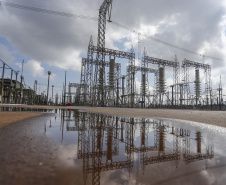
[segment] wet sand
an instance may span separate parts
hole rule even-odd
[[[0,128],[15,122],[21,121],[29,118],[42,115],[41,113],[37,113],[25,112],[0,112]]]
[[[49,121],[49,113],[41,116],[37,116],[29,120],[29,118],[1,128],[0,131],[0,184],[3,185],[48,185],[61,185],[57,183],[58,179],[55,175],[58,168],[58,159],[56,158],[57,148],[55,143],[47,139],[44,132],[45,127],[45,123]],[[67,181],[64,183],[67,184]]]
[[[17,106],[19,105],[15,105],[13,106],[22,107],[52,109],[58,108],[63,109],[81,109],[86,111],[93,112],[108,114],[115,115],[126,116],[145,117],[164,118],[175,119],[191,121],[209,124],[216,125],[224,127],[226,127],[226,111],[210,111],[190,110],[185,110],[177,109],[179,110],[165,109],[141,109],[133,108],[135,109],[127,108],[115,108],[103,107],[105,108],[99,107],[82,107],[70,106],[72,107],[64,106],[41,106],[23,105]],[[2,123],[2,119],[6,123],[4,124],[12,123],[11,119],[5,118],[0,118]],[[22,112],[24,113],[19,113],[25,117],[29,116],[29,117],[33,116],[29,113],[28,113]],[[8,117],[13,117],[15,113],[11,112]],[[1,108],[4,105],[0,105]],[[8,106],[12,107],[12,104]],[[14,119],[15,122],[18,119]],[[15,115],[16,118],[18,116],[16,115]],[[4,107],[6,107],[5,104]]]
[[[27,118],[22,120],[1,128],[0,131],[0,185],[84,185],[84,182],[82,170],[75,165],[73,158],[68,158],[68,153],[62,152],[61,144],[60,141],[48,138],[48,133],[46,133],[46,127],[49,127],[50,120],[54,121],[54,116],[50,113],[46,113],[32,118]],[[8,116],[18,114],[26,115],[31,113],[15,112],[9,112]],[[65,163],[72,163],[72,167],[68,167]],[[73,151],[77,150],[75,145],[73,145]],[[92,184],[88,182],[87,184]]]

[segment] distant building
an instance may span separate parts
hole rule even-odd
[[[3,103],[20,103],[20,99],[21,101],[23,97],[23,84],[15,80],[7,79],[7,78],[3,80],[3,87],[2,84],[2,79],[0,79],[0,88],[1,86],[0,93],[0,102]],[[22,90],[20,93],[21,88]]]

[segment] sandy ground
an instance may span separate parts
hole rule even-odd
[[[210,124],[219,126],[226,127],[226,111],[208,111],[188,110],[180,110],[160,109],[131,109],[103,108],[99,108],[95,109],[91,108],[86,108],[85,110],[93,112],[97,112],[111,114],[126,116],[145,117],[161,118],[165,118],[183,120],[191,121]]]
[[[226,127],[226,111],[208,111],[190,110],[186,110],[156,109],[139,109],[123,108],[93,107],[76,107],[74,106],[70,107],[66,107],[60,106],[62,107],[48,106],[43,106],[21,105],[20,106],[21,107],[38,108],[42,108],[53,109],[57,108],[68,109],[80,109],[91,112],[95,112],[108,114],[126,116],[145,117],[166,118],[184,120],[197,122],[204,123]],[[40,115],[41,114],[21,112],[20,113],[16,112],[0,112],[0,125],[5,125],[7,124],[34,116]],[[0,111],[2,106],[6,107],[6,105],[0,105]],[[8,106],[12,107],[12,104]],[[19,105],[15,105],[15,106],[19,107],[19,106]]]
[[[39,113],[35,113],[25,112],[27,113],[23,112],[0,112],[0,128],[2,127],[18,121],[24,120],[35,116],[39,116],[43,114]]]

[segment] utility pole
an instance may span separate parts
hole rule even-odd
[[[64,105],[64,82],[63,84],[62,95],[61,99],[62,99],[61,105]]]
[[[33,98],[33,104],[35,105],[37,102],[37,87],[38,81],[36,80],[34,81],[34,85]]]
[[[24,59],[22,62],[22,71],[21,75],[23,75],[23,69]]]
[[[11,69],[11,73],[10,86],[9,94],[8,99],[8,100],[9,105],[12,101],[11,100],[12,86],[13,88],[12,84],[13,70],[14,69]]]
[[[54,85],[52,85],[52,103],[53,101],[53,89]]]
[[[5,63],[3,63],[3,68],[2,75],[1,88],[1,103],[3,104],[4,88],[4,75],[5,67]]]
[[[212,101],[212,88],[210,91],[210,96],[211,100],[210,98],[211,104],[211,112],[213,107],[212,103],[213,99]]]
[[[169,86],[172,88],[172,106],[175,104],[173,103],[174,101],[174,96],[173,91],[174,85]]]
[[[23,89],[22,85],[23,79],[24,78],[23,75],[23,69],[24,59],[22,62],[22,70],[21,77],[20,90],[20,104],[22,104],[22,99]]]
[[[22,100],[23,86],[22,84],[23,80],[23,76],[21,75],[20,89],[20,104],[22,104]]]
[[[27,104],[30,105],[31,99],[30,95],[31,97],[30,92],[31,89],[28,85],[27,91],[27,95],[28,99]]]
[[[65,72],[65,79],[64,92],[64,104],[66,107],[66,70]]]
[[[48,104],[48,100],[49,88],[49,81],[51,73],[51,71],[48,71],[48,81],[47,94],[47,106]]]
[[[222,95],[222,90],[221,81],[221,77],[220,75],[220,79],[219,90],[219,108],[221,111],[221,107]]]
[[[17,104],[17,80],[19,72],[20,71],[17,71],[15,72],[16,76],[15,89],[15,98],[14,101],[15,99],[15,104]]]

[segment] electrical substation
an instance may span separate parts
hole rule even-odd
[[[91,36],[88,47],[87,58],[82,58],[80,87],[79,94],[79,98],[74,98],[74,100],[79,99],[79,105],[91,106],[128,107],[132,108],[137,107],[147,108],[152,107],[182,107],[186,108],[193,107],[197,107],[214,108],[211,106],[222,103],[222,89],[219,88],[219,100],[214,95],[211,85],[211,67],[210,65],[184,59],[181,66],[176,55],[174,61],[170,61],[165,59],[154,58],[148,55],[144,49],[141,61],[141,66],[135,66],[135,60],[136,56],[132,45],[130,52],[121,51],[105,48],[105,38],[107,15],[112,5],[112,0],[105,0],[101,6],[99,12],[98,32],[97,45],[95,47]],[[167,68],[171,68],[173,71],[173,84],[170,85],[171,88],[166,88],[166,78]],[[190,87],[189,70],[191,68],[195,69],[194,94],[191,93]],[[121,64],[116,62],[118,58],[123,59],[127,62],[126,74],[121,74]],[[136,87],[136,75],[140,75],[141,79],[140,92],[138,92],[138,87]],[[199,70],[204,70],[205,78],[205,84],[201,84],[200,75]],[[153,90],[150,92],[149,83],[150,81],[154,82]],[[149,63],[156,67],[150,69],[149,65]],[[206,89],[200,89],[204,85]],[[182,74],[179,73],[181,68]],[[182,78],[180,81],[180,76],[181,74]]]
[[[0,134],[0,184],[64,184],[90,184],[94,185],[109,184],[211,184],[225,184],[224,174],[226,169],[224,144],[226,140],[226,103],[223,92],[221,75],[216,74],[219,69],[220,64],[215,65],[215,59],[223,63],[223,59],[198,53],[161,40],[156,37],[170,38],[171,34],[176,36],[169,39],[175,42],[189,43],[190,47],[202,52],[208,51],[220,53],[217,49],[223,49],[226,45],[213,47],[209,41],[222,44],[215,34],[215,41],[206,34],[203,40],[192,44],[193,39],[201,35],[187,20],[189,16],[185,12],[186,20],[181,18],[181,14],[176,12],[173,2],[163,6],[170,10],[170,14],[156,9],[160,16],[155,15],[147,5],[148,22],[147,27],[164,27],[151,34],[152,28],[142,27],[146,13],[144,8],[137,20],[127,10],[121,11],[119,7],[115,8],[119,12],[123,12],[131,21],[137,23],[139,19],[141,33],[111,19],[113,4],[113,0],[99,0],[94,2],[103,1],[99,9],[84,1],[66,2],[54,1],[52,4],[60,3],[60,9],[77,6],[82,13],[88,7],[90,15],[91,9],[100,14],[98,18],[17,4],[0,0],[0,4],[10,7],[68,18],[85,19],[93,21],[97,21],[98,31],[96,36],[87,34],[94,33],[95,24],[88,25],[80,20],[59,25],[60,20],[53,16],[46,22],[34,15],[35,19],[29,17],[32,25],[40,20],[41,24],[32,33],[31,37],[42,38],[41,45],[33,46],[35,39],[30,40],[26,32],[26,42],[37,55],[32,55],[31,49],[26,56],[26,50],[18,53],[12,49],[17,57],[0,56]],[[169,28],[168,23],[175,21],[171,18],[164,23],[159,17],[163,16],[174,15],[175,11],[179,16],[178,27]],[[106,27],[110,24],[132,32],[128,36]],[[49,37],[50,32],[55,44],[52,49],[51,39],[47,39],[48,45],[44,44],[43,39]],[[137,9],[136,3],[143,7],[144,3],[135,2],[131,7],[127,7],[134,15],[133,6]],[[23,55],[28,58],[26,64],[22,59],[22,65],[17,62]],[[156,45],[152,45],[148,48],[147,39],[154,41]],[[180,25],[181,21],[189,28],[189,32]],[[184,29],[192,34],[191,38],[184,34]],[[53,23],[45,31],[41,25],[47,25]],[[194,11],[189,7],[188,12],[194,17]],[[23,21],[30,27],[29,23],[20,18],[18,25]],[[9,58],[9,63],[4,62],[1,58]],[[210,8],[206,8],[207,16],[211,13]],[[15,70],[12,66],[18,66],[22,71]],[[46,7],[50,3],[37,3]],[[146,0],[147,4],[153,6],[153,2]],[[107,29],[115,32],[108,35]],[[173,49],[183,51],[176,54]],[[207,42],[208,48],[201,49]],[[7,14],[15,19],[15,14]],[[84,55],[84,42],[87,49]],[[150,20],[153,15],[158,19]],[[45,57],[43,50],[49,54]],[[198,25],[205,30],[206,26]],[[189,54],[196,55],[193,59]],[[211,62],[213,68],[206,62]],[[108,43],[113,47],[107,48]],[[3,42],[9,38],[2,38]],[[59,28],[63,29],[54,33]],[[184,8],[184,2],[180,5]],[[46,60],[41,64],[40,60]],[[193,2],[189,3],[194,7]],[[150,35],[146,35],[146,30]],[[5,48],[0,45],[0,49]],[[35,80],[37,76],[41,78]],[[214,13],[214,22],[216,18]]]
[[[134,49],[132,45],[130,51],[123,51],[106,48],[105,43],[107,25],[107,21],[111,24],[111,18],[112,0],[104,0],[99,10],[97,43],[96,47],[93,42],[93,37],[91,36],[88,46],[87,57],[82,59],[81,64],[81,74],[80,83],[71,83],[67,84],[65,79],[64,86],[62,92],[62,100],[60,104],[67,105],[69,101],[73,105],[102,107],[151,108],[165,107],[166,108],[193,108],[216,109],[224,107],[221,83],[218,89],[212,89],[211,80],[211,66],[202,62],[201,63],[185,59],[180,63],[176,55],[173,61],[165,59],[156,58],[149,56],[144,47],[142,57],[138,56],[138,60],[140,60],[140,66],[135,65],[135,61],[136,57]],[[24,92],[23,82],[24,78],[22,74],[20,76],[20,82],[17,82],[18,72],[9,67],[6,63],[1,60],[2,65],[1,92],[1,103],[22,103],[26,102],[29,104],[48,104],[49,83],[48,81],[47,96],[41,95],[37,95],[37,80],[34,84],[34,88],[26,87]],[[4,79],[5,70],[11,70],[11,79]],[[172,84],[166,84],[167,79],[171,74]],[[58,93],[53,104],[59,104],[59,97]],[[121,70],[122,66],[122,60],[124,66],[126,63],[126,70]],[[138,76],[140,79],[140,84],[138,87],[136,80]],[[200,72],[205,74],[201,81]],[[139,46],[140,40],[138,42],[138,50],[140,50]],[[15,80],[12,78],[15,73]],[[24,93],[27,94],[25,99]],[[193,77],[196,80],[192,81]]]

